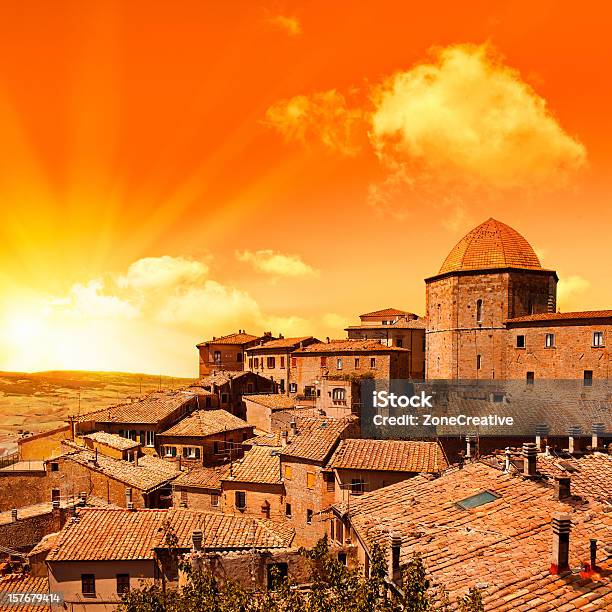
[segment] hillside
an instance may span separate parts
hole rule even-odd
[[[113,372],[59,371],[33,373],[0,372],[0,456],[5,452],[12,452],[16,447],[16,441],[25,432],[35,433],[62,425],[68,414],[81,414],[121,402],[133,397],[156,390],[182,387],[190,383],[192,379],[153,376],[145,374]]]

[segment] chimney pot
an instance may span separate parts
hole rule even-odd
[[[402,540],[400,535],[392,532],[389,535],[389,545],[390,553],[388,561],[388,578],[397,584],[401,584],[400,557]]]
[[[133,502],[132,501],[128,501],[130,502],[127,502],[127,509],[131,511],[135,511],[135,507]]]
[[[282,447],[286,447],[288,442],[288,431],[284,430],[282,431],[281,432],[281,445]]]
[[[330,343],[330,337],[326,337],[326,342],[329,343]]]
[[[562,476],[556,476],[555,479],[555,493],[554,498],[560,501],[567,500],[571,498],[571,481],[570,477]]]
[[[593,423],[592,428],[592,441],[591,445],[593,450],[597,450],[599,447],[599,441],[600,443],[599,437],[605,434],[605,423]]]
[[[546,424],[538,424],[535,428],[535,442],[538,452],[541,452],[542,448],[542,438],[546,438],[549,434],[549,426]]]
[[[203,532],[200,530],[194,530],[192,533],[192,537],[193,549],[194,551],[198,551],[202,549],[203,537]]]
[[[55,510],[59,509],[60,507],[60,500],[58,499],[54,499],[52,502],[52,509]]]
[[[552,544],[552,552],[550,572],[553,575],[558,575],[569,570],[569,545],[571,526],[571,519],[569,514],[559,512],[553,514],[552,523],[553,539]]]
[[[580,452],[580,438],[582,431],[580,426],[573,426],[568,428],[569,444],[568,450],[572,454]]]
[[[130,487],[126,487],[125,490],[126,507],[130,502],[132,502],[132,488]]]
[[[16,509],[12,509],[11,512],[12,521],[14,522],[17,521],[18,517],[18,510]]]
[[[597,539],[592,538],[590,541],[590,569],[594,572],[597,568]]]
[[[524,468],[523,470],[524,476],[532,478],[536,476],[537,470],[537,448],[535,443],[524,443],[523,446]]]

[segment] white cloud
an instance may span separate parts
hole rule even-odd
[[[130,265],[126,275],[119,277],[118,286],[125,288],[131,288],[144,290],[154,288],[161,288],[195,283],[204,279],[209,271],[208,266],[203,262],[180,257],[162,256],[143,258]]]
[[[317,274],[316,270],[306,263],[297,255],[291,255],[279,253],[272,250],[265,250],[251,251],[245,250],[244,252],[236,251],[236,257],[240,262],[249,263],[256,271],[275,276],[295,277],[302,276],[313,276]]]

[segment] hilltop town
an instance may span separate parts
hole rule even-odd
[[[471,588],[480,591],[485,610],[612,610],[612,400],[608,391],[612,310],[560,312],[557,306],[557,273],[543,268],[531,245],[512,227],[491,218],[469,232],[450,251],[437,272],[425,280],[426,310],[422,315],[389,306],[359,315],[333,338],[289,337],[270,331],[224,330],[196,345],[199,379],[177,389],[158,389],[87,413],[71,414],[60,427],[20,438],[16,455],[0,466],[0,592],[60,593],[64,604],[46,609],[115,610],[124,594],[147,583],[171,587],[181,584],[181,570],[171,560],[170,547],[186,559],[196,558],[222,581],[227,575],[249,591],[272,589],[277,574],[308,590],[303,547],[312,547],[326,535],[333,558],[367,576],[377,543],[386,552],[388,592],[402,592],[403,571],[418,552],[432,581],[448,590],[451,610]],[[485,381],[493,391],[484,397],[461,396],[461,405],[470,410],[502,405],[514,410],[502,383],[512,382],[528,395],[546,381],[571,381],[579,390],[575,405],[570,397],[540,410],[529,433],[484,435],[471,429],[449,435],[371,438],[365,422],[363,384],[410,380],[416,385],[444,381]],[[172,546],[164,536],[169,528],[177,537]]]

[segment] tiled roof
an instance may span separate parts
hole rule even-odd
[[[513,267],[518,268],[542,270],[542,266],[530,243],[514,229],[494,219],[491,218],[469,232],[465,237],[461,239],[451,251],[440,268],[439,274],[458,271]]]
[[[271,447],[254,445],[250,450],[246,451],[243,457],[232,464],[231,470],[227,470],[223,479],[235,482],[261,483],[274,484],[282,483],[281,471],[280,448]]]
[[[226,384],[231,380],[237,380],[252,373],[248,371],[229,371],[221,370],[207,376],[201,378],[196,382],[192,384],[189,388],[209,388],[214,384],[220,387]]]
[[[56,543],[59,538],[60,533],[56,532],[45,535],[28,553],[28,557],[32,557],[40,553],[49,551],[55,547]]]
[[[598,311],[587,311],[569,312],[563,313],[559,312],[555,313],[542,313],[507,319],[503,322],[508,323],[523,323],[545,321],[561,321],[570,320],[595,319],[612,318],[612,310],[600,310]]]
[[[239,345],[244,344],[258,340],[261,336],[256,336],[249,334],[240,332],[214,338],[210,340],[204,341],[195,346],[198,347],[211,344],[226,344]]]
[[[444,471],[448,465],[441,446],[436,442],[358,439],[346,439],[342,441],[329,462],[329,468],[346,469],[438,473]]]
[[[222,409],[214,410],[198,410],[159,435],[168,436],[205,437],[229,431],[252,427],[252,425],[232,414]]]
[[[83,437],[85,438],[118,450],[130,450],[140,446],[140,443],[120,436],[116,434],[113,434],[102,431],[98,431]]]
[[[404,316],[417,317],[414,313],[393,308],[387,308],[376,311],[370,312],[364,314],[358,315],[362,318],[365,317],[388,316]]]
[[[323,417],[304,418],[299,421],[297,434],[289,437],[288,445],[281,449],[282,456],[292,459],[304,459],[319,462],[325,462],[334,450],[342,437],[349,434],[358,419],[349,417],[342,419],[335,419]]]
[[[158,392],[136,401],[117,405],[85,414],[79,417],[78,421],[94,421],[100,423],[124,423],[155,424],[169,416],[194,397],[193,393],[182,391],[174,391],[172,392]]]
[[[221,482],[229,473],[229,465],[224,465],[219,467],[197,467],[181,474],[173,483],[174,487],[185,487],[205,489],[221,489]]]
[[[67,453],[54,460],[62,459],[75,462],[92,470],[103,474],[125,484],[136,488],[142,491],[150,491],[168,483],[180,474],[174,465],[161,459],[146,455],[138,459],[138,466],[131,462],[106,456],[98,453],[97,460],[94,452],[81,449],[74,445],[75,450]],[[65,447],[71,445],[64,442]]]
[[[288,396],[283,394],[257,394],[255,395],[249,395],[243,396],[243,398],[274,410],[286,410],[295,407],[297,403],[295,397]]]
[[[391,352],[404,352],[409,350],[403,348],[386,346],[376,339],[368,339],[364,340],[333,340],[326,342],[315,343],[301,349],[297,350],[292,354],[297,355],[313,353],[324,353],[337,354],[344,353],[363,352],[367,353],[376,352],[386,353]]]
[[[426,329],[426,324],[425,319],[421,317],[414,319],[400,319],[387,325],[371,324],[366,323],[359,325],[348,326],[345,330],[379,330],[410,329]]]
[[[254,346],[247,349],[249,353],[254,353],[260,351],[268,351],[271,349],[290,349],[299,347],[300,343],[310,341],[317,341],[313,336],[305,336],[303,337],[283,338],[269,341],[261,345]]]
[[[552,536],[551,519],[554,512],[565,512],[571,514],[570,567],[576,568],[589,559],[589,538],[597,538],[599,546],[598,561],[610,570],[612,565],[604,547],[609,545],[612,528],[612,515],[594,502],[586,504],[573,500],[567,503],[554,500],[552,486],[540,482],[527,480],[481,463],[473,463],[460,470],[453,470],[436,479],[418,476],[355,498],[338,510],[350,512],[351,522],[368,548],[376,541],[387,545],[390,531],[400,536],[402,541],[400,560],[402,567],[419,551],[432,580],[448,589],[451,600],[464,594],[468,588],[478,585],[482,592],[486,611],[537,611],[586,609],[599,610],[609,609],[612,598],[610,571],[594,580],[582,579],[576,574],[555,577],[549,575]],[[456,502],[487,491],[493,494],[494,500],[465,511]]]
[[[173,508],[168,511],[168,518],[178,538],[178,548],[192,548],[192,534],[194,530],[201,530],[203,534],[203,546],[208,550],[229,550],[259,548],[284,548],[290,546],[294,536],[294,532],[290,524],[257,519],[241,515],[230,515],[214,512],[209,512],[187,509]],[[163,534],[159,535],[157,547],[164,548]]]
[[[86,508],[78,510],[77,521],[69,520],[64,527],[56,544],[47,557],[47,561],[128,560],[136,560],[153,559],[153,547],[158,537],[167,514],[166,510],[142,510]]]
[[[0,577],[0,592],[21,593],[49,593],[49,582],[47,577],[38,577],[27,574],[11,574]],[[24,612],[41,612],[52,609],[52,605],[40,604],[13,604],[5,606],[5,610],[9,611]]]
[[[281,432],[282,431],[278,430],[272,433],[266,433],[260,434],[246,440],[243,444],[248,445],[270,447],[281,447]]]

